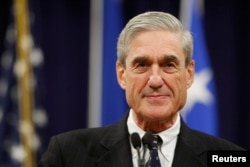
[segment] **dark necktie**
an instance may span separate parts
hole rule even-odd
[[[151,143],[149,143],[148,147],[150,152],[150,156],[149,159],[146,164],[146,167],[161,167],[161,166],[158,154],[158,144],[160,141],[159,137],[160,139],[160,137],[156,135],[154,135],[154,138]]]

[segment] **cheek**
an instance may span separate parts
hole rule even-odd
[[[177,75],[176,76],[168,77],[167,81],[166,82],[169,88],[170,89],[171,89],[175,97],[179,98],[179,97],[184,95],[182,94],[186,92],[186,85],[185,87],[186,83],[185,76]]]
[[[126,91],[125,90],[126,95],[126,99],[128,104],[130,107],[134,106],[137,100],[137,94],[138,94],[135,86],[134,85],[134,84],[137,85],[134,83],[129,82],[131,83],[127,84]]]
[[[181,103],[186,100],[187,92],[187,82],[185,77],[184,75],[182,76],[178,79],[176,83],[175,90],[176,94],[178,94],[178,98],[180,99]]]
[[[139,91],[143,89],[143,88],[147,83],[147,76],[141,74],[139,75],[131,75],[127,76],[127,85],[130,90],[133,90],[138,92]]]
[[[135,100],[139,97],[142,91],[145,86],[146,83],[145,78],[141,77],[128,77],[126,81],[127,83],[126,88],[126,92],[127,100],[129,97],[131,101],[133,99]]]
[[[140,92],[141,88],[141,86],[140,82],[137,81],[139,80],[133,79],[131,80],[129,80],[127,86],[127,92],[132,96],[134,96]]]

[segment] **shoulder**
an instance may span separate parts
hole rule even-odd
[[[126,124],[127,115],[124,116],[119,122],[106,126],[91,128],[86,128],[74,130],[62,133],[55,136],[53,138],[57,140],[58,142],[66,144],[65,143],[75,142],[74,143],[80,142],[81,144],[88,143],[93,143],[111,139],[115,138],[118,140],[119,138],[123,138],[128,132]]]
[[[113,129],[110,127],[99,127],[101,128],[79,129],[66,132],[53,136],[50,141],[48,148],[43,155],[39,163],[40,166],[79,166],[79,164],[84,164],[81,166],[93,166],[96,160],[95,156],[100,157],[97,155],[102,153],[103,149],[99,143],[102,138],[106,132]]]
[[[40,162],[47,162],[58,164],[60,160],[62,162],[63,160],[65,164],[70,164],[73,159],[77,159],[77,161],[85,162],[89,162],[88,161],[87,159],[91,160],[88,156],[89,154],[90,156],[94,149],[95,150],[102,150],[102,145],[101,147],[100,142],[108,131],[113,128],[109,127],[102,127],[98,128],[91,128],[74,130],[66,132],[53,136],[50,141],[49,144],[48,148],[43,156],[43,158]],[[96,154],[99,153],[98,151]],[[57,162],[54,161],[57,160]]]
[[[112,126],[109,126],[105,127],[89,128],[83,129],[79,129],[66,132],[59,134],[53,137],[55,141],[56,140],[60,143],[67,143],[67,144],[72,142],[75,143],[80,143],[82,144],[91,142],[92,143],[99,141],[105,136],[108,132],[112,130]]]
[[[239,146],[228,140],[224,139],[223,138],[211,135],[201,132],[194,130],[192,130],[194,135],[198,137],[200,140],[200,141],[204,143],[209,150],[243,150],[243,148]]]
[[[181,125],[180,134],[179,134],[176,146],[175,154],[175,158],[174,162],[179,165],[181,163],[180,159],[181,160],[185,159],[187,161],[191,164],[200,164],[195,166],[201,166],[207,164],[208,153],[211,151],[229,151],[244,150],[243,148],[227,140],[199,131],[190,128],[182,121]],[[194,166],[196,165],[191,165]]]
[[[189,128],[182,120],[180,134],[179,136],[185,143],[191,147],[195,148],[199,150],[201,149],[206,150],[244,150],[243,148],[237,145],[230,141],[217,136],[215,136],[199,131]]]

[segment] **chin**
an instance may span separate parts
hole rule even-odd
[[[173,111],[166,110],[166,108],[152,108],[149,110],[147,109],[148,116],[149,114],[151,118],[159,119],[160,120],[169,119],[173,118],[176,114],[176,112],[171,112]]]

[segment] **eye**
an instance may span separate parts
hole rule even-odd
[[[168,63],[167,62],[166,67],[170,67],[168,68],[173,67],[175,66],[174,63]]]
[[[173,62],[168,62],[163,65],[161,65],[164,71],[168,73],[171,73],[177,71],[177,65]]]
[[[137,73],[142,73],[146,71],[147,71],[147,70],[149,66],[147,63],[144,63],[140,62],[142,63],[137,63],[134,68],[134,71]]]
[[[147,71],[148,67],[150,66],[150,62],[148,58],[146,57],[137,57],[133,60],[132,65],[134,72],[138,73],[142,73],[146,71]]]
[[[179,62],[179,61],[176,56],[170,55],[171,56],[166,56],[162,59],[161,64],[160,64],[163,69],[166,73],[170,73],[174,72],[178,70]]]
[[[145,62],[141,62],[136,65],[137,69],[139,67],[146,67],[147,66]]]

